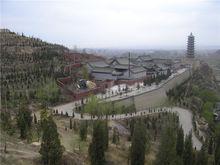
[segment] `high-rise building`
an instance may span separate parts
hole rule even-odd
[[[194,38],[195,38],[192,34],[192,33],[188,36],[187,49],[187,57],[190,58],[194,58],[194,52],[195,54],[194,47]]]

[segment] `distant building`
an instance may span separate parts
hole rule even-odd
[[[194,43],[195,38],[192,34],[192,33],[188,36],[187,49],[187,58],[194,58],[195,56],[194,54],[195,52],[194,48],[195,50]]]
[[[87,62],[87,67],[90,74],[97,80],[131,80],[142,79],[146,77],[149,77],[154,78],[160,75],[167,75],[168,71],[168,69],[171,70],[171,61],[170,61],[166,59],[154,59],[149,56],[141,56],[133,58],[129,57],[121,57],[115,58],[117,57],[111,58],[111,59]]]

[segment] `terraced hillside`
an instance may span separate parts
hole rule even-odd
[[[62,66],[65,65],[63,54],[69,51],[67,48],[61,45],[53,44],[45,42],[37,38],[24,36],[23,32],[21,35],[6,29],[1,29],[0,31],[1,55],[1,95],[3,107],[7,101],[8,106],[12,106],[16,104],[16,100],[18,100],[24,97],[29,97],[36,98],[36,93],[39,87],[46,83],[50,83],[54,84],[54,76],[61,71]]]

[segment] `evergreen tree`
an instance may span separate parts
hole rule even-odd
[[[213,153],[213,139],[214,138],[210,137],[208,147],[208,154],[212,155]]]
[[[196,160],[196,165],[207,165],[208,161],[208,158],[205,150],[205,146],[203,145],[200,151],[198,152]]]
[[[184,149],[183,154],[183,161],[184,165],[192,165],[193,163],[193,154],[192,139],[192,135],[191,133],[185,137]]]
[[[174,165],[178,163],[175,163],[179,161],[181,162],[176,155],[176,143],[175,145],[176,139],[176,132],[174,127],[168,125],[162,133],[161,142],[160,141],[159,151],[157,155],[156,163],[154,164],[159,165]]]
[[[37,124],[37,118],[35,114],[34,115],[34,124]]]
[[[70,129],[72,129],[73,128],[72,119],[71,117],[70,119]]]
[[[220,132],[217,132],[219,133],[215,133],[217,134],[215,138],[215,164],[218,165],[220,164]]]
[[[179,127],[177,132],[177,136],[176,151],[177,155],[181,157],[183,152],[184,144],[184,133],[182,127]]]
[[[1,128],[2,130],[7,132],[9,134],[13,133],[12,128],[12,122],[10,112],[6,111],[1,111],[0,118]]]
[[[93,128],[93,133],[92,142],[89,147],[89,152],[91,163],[91,165],[104,165],[105,163],[105,155],[104,150],[105,152],[104,134],[104,126],[102,121],[98,120],[99,121],[95,121]]]
[[[134,130],[135,120],[133,119],[131,119],[129,123],[131,124],[129,124],[130,128],[130,135],[132,138]]]
[[[138,82],[137,86],[137,90],[141,89],[140,88],[140,84]]]
[[[112,143],[117,144],[119,143],[119,133],[117,128],[115,127],[114,126],[112,138]]]
[[[43,133],[41,147],[39,153],[41,154],[43,163],[45,165],[60,165],[61,163],[62,156],[63,152],[63,148],[61,145],[58,132],[57,131],[57,127],[54,121],[53,120],[52,116],[49,116],[44,122]]]
[[[83,121],[83,119],[80,123],[80,138],[83,142],[84,141],[87,139],[87,130],[88,124],[87,126],[87,121]]]
[[[28,108],[26,104],[21,103],[17,116],[17,125],[20,130],[20,136],[22,139],[26,139],[27,137],[27,132],[30,130],[32,121],[31,111]]]
[[[144,165],[145,159],[146,140],[146,131],[145,127],[143,123],[143,121],[139,121],[135,123],[134,130],[132,138],[131,153],[131,165]]]
[[[14,130],[11,123],[11,116],[9,112],[7,111],[1,111],[0,118],[0,120],[1,130],[5,131],[7,134],[12,135],[14,132]],[[4,151],[6,154],[7,150],[7,142],[6,133],[4,136]],[[5,133],[1,132],[1,136],[2,135]]]
[[[107,119],[104,123],[104,140],[105,148],[105,152],[108,148],[109,140],[109,134],[108,127],[108,123]]]

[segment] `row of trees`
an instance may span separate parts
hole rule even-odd
[[[210,163],[218,165],[220,161],[220,148],[219,150],[220,140],[219,142],[220,137],[219,136],[217,137],[215,142],[214,142],[216,146],[215,149],[214,160],[209,160],[209,158],[213,151],[213,142],[211,138],[211,142],[203,144],[201,150],[197,151],[197,150],[193,148],[192,139],[192,135],[191,133],[185,136],[185,139],[182,127],[180,127],[177,129],[172,126],[168,126],[164,131],[162,135],[161,142],[157,156],[157,158],[155,164],[162,165],[172,164],[177,165],[206,165]]]
[[[126,114],[134,112],[136,112],[136,109],[134,104],[132,104],[129,106],[115,106],[111,103],[105,102],[100,102],[100,100],[95,96],[93,95],[92,94],[86,104],[83,103],[83,101],[82,99],[83,107],[82,105],[83,108],[76,107],[79,112],[82,113],[87,112],[85,113],[90,113],[92,117],[97,116],[100,118],[104,116],[110,115],[121,114]]]
[[[108,133],[108,126],[107,121],[96,120],[93,126],[93,134],[92,141],[89,147],[89,154],[91,162],[92,165],[102,165],[106,163],[105,156],[105,152],[108,148],[108,140],[109,142]],[[146,140],[147,142],[146,133],[146,128],[145,128],[142,120],[140,121],[135,123],[134,132],[132,139],[132,143],[130,151],[129,159],[131,164],[134,165],[139,165],[144,164],[145,160]],[[114,128],[112,143],[116,143],[119,141],[119,137],[118,132]]]
[[[57,131],[57,127],[52,117],[53,116],[49,114],[45,108],[42,110],[41,115],[41,119],[38,121],[36,116],[35,113],[33,118],[31,112],[28,108],[27,103],[24,99],[20,105],[17,113],[15,118],[17,127],[19,130],[20,134],[20,138],[23,140],[28,140],[33,132],[34,131],[37,131],[37,135],[41,136],[41,146],[40,151],[39,151],[42,156],[42,160],[43,164],[48,165],[60,165],[62,158],[62,156],[64,149],[61,145],[58,132]],[[11,135],[15,132],[15,127],[11,115],[8,111],[1,111],[1,116],[0,114],[1,120],[1,128],[3,131],[6,138],[6,134]],[[6,139],[5,137],[5,142],[4,151],[7,152],[7,144]],[[34,128],[37,128],[37,130],[34,130]]]

